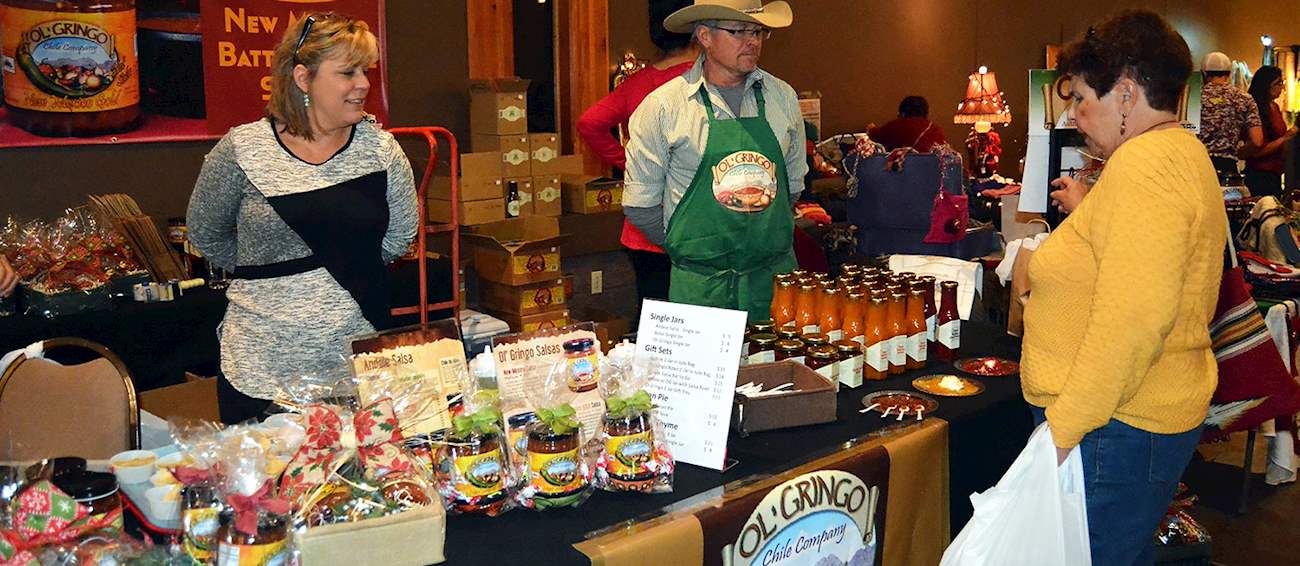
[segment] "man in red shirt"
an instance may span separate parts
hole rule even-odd
[[[947,144],[946,138],[941,128],[928,119],[928,102],[922,96],[906,96],[899,105],[899,117],[879,127],[870,128],[868,133],[872,140],[881,143],[886,149],[891,151],[900,147],[911,147],[920,152],[929,152],[934,145]]]
[[[661,56],[656,61],[626,78],[608,95],[585,111],[576,123],[576,128],[584,143],[606,162],[620,169],[625,169],[626,161],[624,148],[614,136],[613,129],[621,124],[625,131],[630,117],[646,96],[668,81],[681,75],[692,67],[700,52],[689,34],[670,33],[664,29],[663,22],[667,15],[693,3],[689,0],[650,0],[649,5],[650,39],[661,51]],[[668,300],[671,263],[664,250],[650,242],[643,233],[625,219],[620,241],[626,247],[635,272],[639,304],[645,298]]]

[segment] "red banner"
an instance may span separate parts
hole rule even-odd
[[[207,110],[207,128],[210,133],[222,134],[233,126],[257,120],[263,116],[270,96],[270,64],[272,53],[288,28],[307,15],[318,12],[334,12],[365,21],[377,38],[380,55],[378,63],[366,72],[371,84],[366,107],[383,125],[387,120],[386,49],[383,0],[200,0],[204,84]]]

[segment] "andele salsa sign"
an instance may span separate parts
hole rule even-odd
[[[272,53],[285,32],[303,17],[315,12],[334,12],[365,21],[378,40],[380,59],[367,73],[371,84],[365,111],[375,115],[382,125],[387,122],[386,59],[383,0],[200,0],[204,85],[207,109],[207,128],[210,133],[223,134],[232,126],[256,120],[263,116],[270,93],[270,66]]]

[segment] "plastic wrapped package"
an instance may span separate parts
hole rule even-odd
[[[1188,494],[1186,485],[1180,483],[1177,494],[1169,505],[1166,515],[1156,533],[1155,542],[1157,546],[1180,546],[1207,543],[1211,541],[1210,533],[1189,514],[1188,510],[1195,504],[1196,497]]]
[[[528,426],[526,439],[523,443],[527,473],[527,480],[517,492],[516,499],[521,506],[539,510],[562,507],[578,506],[589,497],[593,486],[594,460],[600,449],[594,442],[584,444],[582,426],[571,403],[576,393],[570,382],[575,379],[590,379],[594,377],[584,374],[591,369],[581,365],[575,366],[571,359],[564,358],[557,361],[548,372],[541,387],[527,392],[530,405],[535,408],[535,421]]]
[[[455,513],[474,513],[495,516],[507,511],[513,506],[509,492],[516,482],[509,461],[508,440],[502,428],[497,391],[480,387],[487,381],[462,373],[460,386],[463,398],[461,413],[452,419],[453,427],[447,432],[444,443],[437,446],[436,455],[438,489],[447,505],[448,510]]]
[[[651,398],[645,390],[653,373],[647,361],[639,360],[635,355],[635,345],[625,341],[613,349],[607,358],[600,385],[606,408],[598,438],[600,450],[596,463],[595,476],[596,487],[610,491],[623,491],[663,493],[672,491],[675,462],[665,442],[663,428],[655,413]]]

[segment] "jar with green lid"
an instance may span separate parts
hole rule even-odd
[[[0,0],[0,54],[5,62],[3,90],[8,122],[38,135],[62,137],[73,136],[93,136],[130,130],[138,126],[140,93],[136,45],[136,13],[134,0]]]

